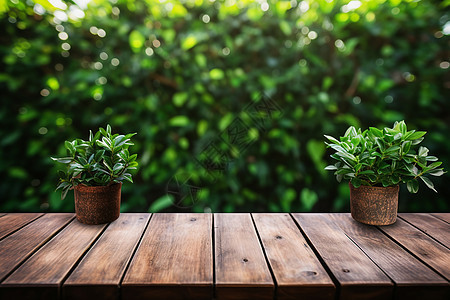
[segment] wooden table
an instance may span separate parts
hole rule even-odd
[[[123,299],[384,299],[450,299],[450,214],[400,214],[395,225],[380,227],[368,226],[356,222],[347,214],[305,214],[301,213],[255,214],[169,214],[123,213],[114,223],[90,226],[79,223],[72,214],[61,213],[0,214],[0,299]]]

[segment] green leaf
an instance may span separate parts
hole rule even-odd
[[[389,154],[393,152],[398,152],[400,149],[400,147],[395,145],[395,146],[390,147],[387,149],[385,151],[386,154]]]
[[[340,142],[338,140],[331,136],[325,135],[323,136],[326,138],[331,142],[335,144],[340,144]]]
[[[68,164],[72,162],[73,161],[73,157],[67,157],[59,158],[55,158],[51,157],[51,159],[58,162],[59,163]]]
[[[132,176],[132,175],[128,173],[124,173],[126,174],[123,174],[124,179],[132,183],[133,183]]]
[[[409,165],[406,165],[407,170],[414,176],[417,176],[419,172],[418,173],[418,168],[415,166],[411,164],[407,164]]]
[[[99,127],[99,131],[101,134],[102,135],[106,137],[108,135],[106,131],[104,130],[106,129],[100,128]]]
[[[418,154],[418,156],[422,157],[426,157],[428,154],[429,150],[425,147],[421,146],[419,149]]]
[[[431,175],[434,176],[440,176],[446,173],[443,169],[436,169],[438,170],[434,170],[427,173]]]
[[[95,154],[95,158],[94,156],[95,161],[100,161],[103,156],[105,152],[105,150],[98,150]]]
[[[333,171],[339,169],[334,165],[330,165],[326,167],[325,166],[325,170]]]
[[[426,159],[426,161],[436,161],[439,159],[437,157],[433,156],[427,156]]]
[[[358,178],[357,179],[356,177],[351,180],[352,185],[356,188],[360,187],[362,185],[362,181]]]
[[[74,142],[66,141],[65,142],[65,147],[68,151],[69,149],[70,154],[73,155],[74,155],[74,154],[76,151],[76,149],[73,143]]]
[[[409,153],[409,152],[411,148],[412,142],[410,141],[406,141],[402,143],[402,150],[403,154],[405,154]]]
[[[416,140],[424,136],[427,132],[425,131],[417,131],[408,136],[406,140],[411,141]]]
[[[421,143],[422,142],[424,138],[423,137],[412,141],[412,145],[417,145]]]
[[[61,200],[64,200],[66,198],[67,194],[71,187],[69,186],[64,188],[63,188],[61,196]]]
[[[426,177],[422,176],[420,176],[421,179],[427,186],[429,188],[437,193],[437,192],[434,187],[434,185],[430,179]]]
[[[370,133],[372,133],[375,137],[382,138],[383,136],[383,131],[379,130],[379,129],[374,127],[370,127],[369,129]]]
[[[350,126],[345,133],[344,137],[351,137],[349,138],[356,136],[357,134],[356,130],[354,126]]]
[[[114,147],[118,148],[125,144],[128,140],[129,141],[124,135],[118,135],[114,140]]]
[[[412,180],[407,181],[407,188],[410,193],[417,193],[419,188],[419,184],[417,180],[416,179],[412,179]]]
[[[375,172],[371,170],[366,170],[361,172],[357,175],[368,175],[375,174]]]
[[[113,172],[116,174],[118,173],[118,171],[122,170],[124,167],[125,166],[121,163],[116,163],[118,164],[115,164],[113,168]]]
[[[377,138],[376,137],[375,142],[378,146],[380,150],[380,151],[384,152],[385,146],[384,148],[384,143],[381,139]]]

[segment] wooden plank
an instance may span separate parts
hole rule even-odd
[[[216,289],[216,296],[218,300],[227,299],[273,299],[274,295],[274,284],[256,233],[250,214],[214,214],[215,244]]]
[[[0,240],[9,234],[13,232],[27,224],[31,222],[37,218],[43,215],[42,213],[10,213],[3,216],[5,217],[0,218]]]
[[[86,225],[74,220],[10,275],[0,286],[0,299],[58,299],[59,295],[59,288],[61,283],[80,258],[90,246],[106,225]]]
[[[450,250],[419,230],[401,219],[397,219],[396,223],[389,226],[381,226],[380,229],[406,248],[406,249],[412,253],[443,276],[448,280],[450,279]]]
[[[448,248],[450,248],[450,224],[443,221],[429,214],[421,213],[402,213],[398,215],[404,220],[416,227],[444,245]]]
[[[118,299],[120,294],[119,289],[120,282],[127,266],[135,249],[150,218],[150,214],[144,213],[139,213],[132,214],[122,213],[119,218],[115,222],[111,223],[93,247],[89,251],[65,282],[63,286],[63,299],[88,299],[88,298],[100,300],[105,299]]]
[[[390,299],[393,294],[393,283],[345,234],[338,225],[333,222],[330,217],[322,214],[305,214],[295,213],[293,216],[333,275],[340,285],[339,299]]]
[[[211,299],[213,295],[213,266],[212,243],[212,214],[154,214],[144,235],[122,283],[122,299]]]
[[[312,250],[309,246],[289,214],[280,214],[252,214],[257,230],[263,244],[266,255],[270,264],[277,283],[277,300],[290,299],[334,299],[335,295],[335,287],[331,279]]]
[[[448,223],[450,223],[450,213],[432,213],[432,215]]]
[[[378,266],[393,280],[396,285],[395,292],[396,292],[395,299],[445,299],[450,296],[449,283],[439,275],[415,258],[377,229],[377,227],[363,224],[353,220],[350,214],[329,214],[333,221],[341,227],[347,235]]]
[[[53,235],[74,218],[74,214],[47,214],[24,227],[20,230],[10,235],[1,241],[0,242],[0,255],[1,259],[0,268],[0,282],[10,273],[23,261],[33,254],[36,250],[50,239]]]

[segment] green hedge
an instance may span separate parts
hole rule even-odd
[[[140,166],[134,185],[124,184],[122,198],[122,211],[348,211],[348,186],[339,183],[323,168],[330,162],[329,153],[325,148],[323,134],[340,136],[348,126],[390,126],[396,120],[405,120],[410,128],[429,131],[424,144],[448,166],[450,161],[448,55],[450,20],[448,12],[449,1],[292,1],[211,1],[207,0],[163,1],[91,1],[83,13],[71,0],[57,9],[46,1],[10,1],[0,5],[0,89],[1,93],[0,134],[1,211],[72,211],[73,203],[71,196],[61,202],[59,193],[53,193],[57,183],[57,168],[49,157],[65,155],[63,141],[78,137],[87,138],[88,132],[110,123],[114,132],[138,132],[134,149],[139,155]],[[436,179],[437,194],[422,188],[418,195],[410,195],[401,187],[400,211],[449,211],[450,190],[448,174]],[[221,140],[230,131],[244,133],[246,147],[231,147]],[[219,169],[209,175],[204,164],[212,145],[225,156],[213,156]],[[272,115],[252,116],[250,105],[268,104],[278,111]],[[185,181],[178,196],[172,193],[175,180]]]

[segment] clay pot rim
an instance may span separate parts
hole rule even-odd
[[[81,183],[73,187],[79,191],[87,192],[94,191],[107,191],[116,188],[120,188],[122,184],[120,181],[119,183],[115,183],[104,186],[88,186],[86,185]]]
[[[349,184],[350,188],[354,189],[358,189],[362,187],[366,189],[380,190],[393,189],[399,189],[399,184],[391,186],[386,187],[382,186],[373,186],[361,185],[361,186],[357,188],[353,186],[351,182],[349,180]]]

